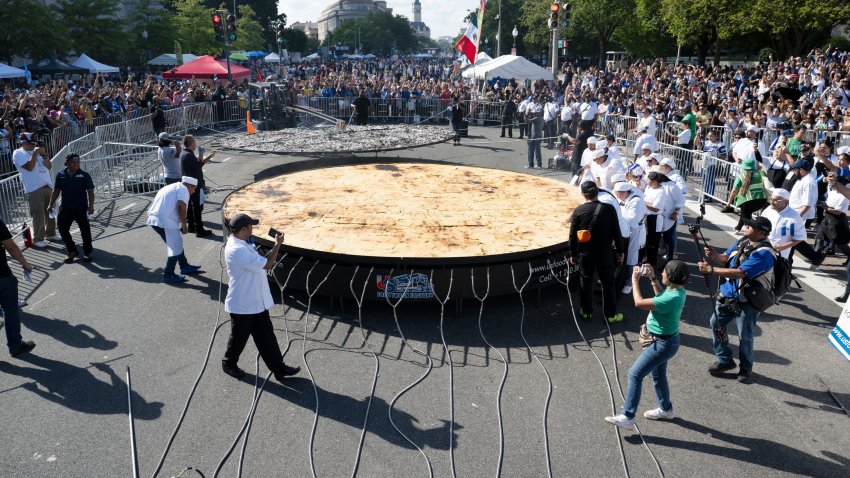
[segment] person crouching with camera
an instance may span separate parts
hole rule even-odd
[[[719,376],[736,368],[728,342],[727,325],[735,320],[739,336],[739,355],[740,365],[736,379],[742,383],[750,383],[752,379],[751,373],[753,365],[754,329],[761,312],[748,301],[745,291],[748,282],[764,274],[772,274],[775,260],[775,253],[767,239],[772,230],[771,222],[765,217],[758,218],[744,221],[744,236],[722,254],[706,246],[705,254],[711,261],[725,267],[714,267],[705,261],[698,262],[699,271],[705,274],[716,274],[725,279],[719,288],[719,294],[710,323],[713,333],[713,344],[716,360],[707,370],[712,376]]]
[[[680,260],[671,260],[664,266],[661,282],[655,277],[653,268],[646,264],[634,267],[632,275],[632,293],[636,308],[650,311],[645,324],[641,328],[640,337],[642,352],[629,370],[628,390],[620,415],[604,418],[610,423],[622,428],[631,429],[634,425],[634,419],[641,396],[642,383],[647,373],[652,375],[658,403],[658,408],[646,411],[644,417],[653,420],[671,420],[674,416],[666,374],[668,361],[677,353],[680,344],[679,325],[686,298],[684,286],[688,282],[689,273],[687,265]],[[653,298],[643,298],[639,282],[642,275],[650,279],[654,294]]]

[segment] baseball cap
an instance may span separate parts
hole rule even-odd
[[[751,157],[747,157],[749,158],[744,159],[741,164],[741,168],[744,170],[755,170],[756,168],[756,162],[755,158]]]
[[[162,132],[158,134],[158,139],[163,140],[169,139],[169,134],[166,132]]]
[[[240,213],[234,216],[228,223],[230,229],[236,231],[237,231],[249,225],[259,225],[259,220],[252,218],[246,214]]]
[[[19,140],[31,143],[33,142],[32,135],[32,133],[25,132],[21,132],[19,136]]]
[[[689,276],[688,266],[685,262],[678,260],[671,260],[665,265],[664,269],[670,282],[677,285],[683,285],[687,283]]]
[[[744,218],[743,222],[744,224],[756,229],[760,229],[766,233],[770,233],[772,230],[772,223],[765,217],[760,216],[756,218],[748,220]]]
[[[811,170],[811,163],[806,159],[798,159],[791,167],[791,169],[800,169]]]

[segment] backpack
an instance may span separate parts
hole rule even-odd
[[[740,256],[738,264],[742,263],[754,252],[761,250],[768,249],[773,253],[775,261],[772,269],[748,280],[742,280],[742,285],[738,288],[745,296],[750,305],[762,312],[779,303],[782,297],[788,292],[793,279],[790,262],[773,249],[769,243],[763,242],[752,248],[739,245],[737,252]]]

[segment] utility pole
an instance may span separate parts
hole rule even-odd
[[[497,41],[496,57],[501,56],[501,34],[502,12],[502,6],[503,0],[499,0],[498,21],[497,34],[496,43]]]
[[[553,75],[557,75],[558,63],[558,38],[559,22],[558,18],[559,16],[560,4],[558,0],[555,0],[551,7],[551,16],[549,22],[549,27],[551,31],[551,67]]]

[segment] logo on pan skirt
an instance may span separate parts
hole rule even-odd
[[[425,299],[434,297],[433,287],[427,275],[422,273],[415,273],[413,274],[405,274],[392,277],[388,275],[376,275],[377,287],[377,297],[382,298],[395,298],[399,299],[404,298]]]

